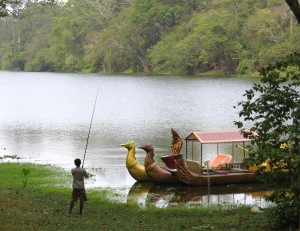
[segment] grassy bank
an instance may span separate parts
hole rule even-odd
[[[78,202],[74,208],[71,217],[67,216],[68,207],[71,191],[69,187],[72,178],[65,171],[53,167],[27,164],[16,164],[4,163],[0,165],[0,230],[115,230],[227,230],[247,230],[251,231],[268,230],[267,222],[263,213],[251,213],[249,207],[234,207],[230,206],[224,207],[199,207],[195,208],[177,207],[160,209],[152,207],[148,208],[139,208],[137,205],[112,203],[107,199],[108,191],[102,190],[87,190],[89,200],[85,205],[82,219],[78,214]],[[28,171],[22,169],[30,169],[27,183],[25,188],[26,178],[24,176]]]

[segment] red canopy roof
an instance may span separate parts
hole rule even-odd
[[[240,130],[231,130],[227,131],[222,131],[202,132],[195,132],[191,133],[188,137],[185,138],[185,140],[190,141],[198,141],[202,143],[231,143],[238,142],[251,141],[251,139],[247,138],[244,137]]]

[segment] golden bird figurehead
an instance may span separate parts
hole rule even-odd
[[[127,141],[119,145],[122,146],[128,149],[129,150],[133,148],[135,148],[134,142],[132,141]]]

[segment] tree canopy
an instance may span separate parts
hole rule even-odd
[[[295,17],[287,4],[279,0],[257,0],[239,1],[217,0],[212,1],[204,0],[171,1],[167,0],[84,0],[80,1],[70,0],[61,4],[52,4],[57,1],[29,1],[6,1],[5,9],[12,9],[12,2],[18,4],[14,12],[20,17],[14,17],[8,14],[0,20],[0,68],[10,70],[34,71],[81,72],[129,72],[191,74],[210,72],[245,75],[254,74],[263,66],[296,51],[300,51],[298,44],[300,37],[300,30]]]
[[[20,18],[23,17],[23,10],[25,9],[32,4],[37,3],[41,6],[49,5],[53,5],[58,1],[56,0],[39,0],[41,1],[35,0],[0,0],[0,17],[5,17],[10,15],[16,17]],[[43,9],[38,9],[41,10]]]

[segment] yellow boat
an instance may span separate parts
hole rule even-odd
[[[135,143],[134,145],[133,141],[128,141],[119,145],[125,147],[128,151],[126,159],[126,166],[130,175],[137,181],[152,181],[152,180],[147,174],[145,170],[145,167],[142,165],[137,161],[135,156],[136,150]]]

